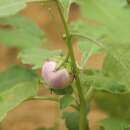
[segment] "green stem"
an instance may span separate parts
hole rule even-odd
[[[103,43],[99,42],[99,41],[94,39],[91,37],[86,35],[82,35],[78,33],[74,33],[70,35],[74,36],[81,37],[81,38],[86,39],[89,41],[90,41],[102,49],[105,49],[105,46],[104,48]]]
[[[57,66],[56,70],[60,69],[68,60],[69,58],[69,53],[66,54],[68,55],[66,55],[64,60],[58,65],[60,66]]]
[[[90,103],[90,101],[94,95],[95,90],[94,87],[91,86],[88,90],[85,97],[87,103]]]
[[[56,97],[44,96],[37,96],[30,98],[33,100],[43,100],[56,101],[56,103],[59,99]]]
[[[86,113],[87,115],[86,110],[86,104],[82,89],[80,81],[79,74],[75,58],[73,49],[71,39],[71,35],[69,31],[67,23],[62,12],[62,10],[58,1],[59,0],[55,0],[57,5],[57,8],[59,12],[60,16],[64,26],[64,28],[66,35],[66,42],[69,52],[69,53],[71,60],[72,64],[73,72],[75,75],[75,80],[77,89],[79,94],[80,106],[80,119],[79,126],[79,130],[86,130],[87,121],[86,118]]]

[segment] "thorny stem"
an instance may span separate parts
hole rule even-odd
[[[68,26],[65,19],[63,14],[62,11],[62,10],[58,1],[59,0],[55,0],[56,2],[57,8],[59,13],[64,26],[64,28],[66,35],[66,42],[69,52],[69,54],[71,59],[73,71],[74,75],[75,73],[75,78],[76,86],[78,91],[80,103],[80,119],[79,126],[79,130],[86,130],[87,123],[86,116],[87,112],[86,114],[86,104],[82,89],[80,81],[79,74],[77,66],[76,61],[74,54],[74,53],[71,40],[71,35],[69,31]]]

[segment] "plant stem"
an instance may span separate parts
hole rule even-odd
[[[91,86],[88,90],[85,97],[87,103],[90,103],[90,101],[94,95],[95,90],[94,87]]]
[[[56,103],[59,99],[56,97],[44,96],[37,96],[30,98],[33,100],[43,100],[56,101]]]
[[[79,74],[75,58],[73,49],[71,39],[71,35],[69,31],[67,23],[62,12],[62,10],[60,6],[60,2],[59,4],[58,0],[54,0],[56,1],[57,8],[59,12],[60,16],[64,26],[64,28],[66,35],[66,42],[69,52],[69,53],[71,60],[72,64],[73,72],[75,76],[75,81],[79,96],[80,104],[80,119],[79,126],[79,130],[86,130],[87,123],[86,114],[87,114],[86,111],[86,104],[82,89],[80,81]]]
[[[57,71],[59,69],[68,61],[69,57],[69,53],[68,52],[66,56],[65,57],[65,58],[59,65],[56,69]]]
[[[104,44],[96,40],[91,37],[86,35],[82,35],[78,33],[73,33],[72,36],[75,36],[80,37],[84,39],[88,39],[86,40],[90,41],[102,49],[104,49],[106,48],[102,45]]]

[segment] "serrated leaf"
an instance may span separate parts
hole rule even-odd
[[[108,55],[105,59],[103,67],[104,74],[105,73],[110,77],[115,80],[116,80],[122,84],[127,86],[129,87],[130,82],[129,78],[130,74],[130,62],[129,57],[130,55],[129,48],[124,48],[124,47],[116,49],[113,55]]]
[[[95,21],[96,25],[100,28],[97,29],[96,27],[94,30],[95,23],[94,25],[92,24],[88,23],[88,25],[93,25],[93,26],[94,27],[90,26],[92,28],[90,32],[93,32],[93,34],[104,31],[104,28],[106,32],[104,32],[105,34],[103,39],[99,39],[101,40],[99,41],[103,43],[105,48],[108,49],[113,45],[116,45],[114,49],[112,50],[116,49],[119,43],[124,44],[129,44],[130,40],[129,39],[129,32],[130,32],[128,27],[130,26],[130,17],[129,19],[130,8],[128,5],[126,8],[127,3],[127,0],[111,0],[107,1],[103,0],[95,1],[97,0],[82,0],[84,1],[77,0],[77,3],[79,3],[81,9],[84,16],[91,21]],[[95,38],[96,40],[96,37]]]
[[[70,95],[66,95],[61,98],[60,99],[60,108],[63,109],[64,109],[69,106],[73,104],[74,102],[74,97]]]
[[[65,120],[66,125],[69,130],[79,130],[79,112],[64,112],[63,115],[63,117]]]
[[[103,49],[106,50],[106,51],[110,58],[107,57],[104,64],[104,71],[108,74],[110,78],[115,80],[121,84],[125,86],[129,87],[130,81],[129,79],[130,75],[130,59],[129,61],[130,53],[129,51],[130,47],[130,41],[129,36],[130,38],[130,32],[129,28],[130,24],[130,19],[129,15],[130,11],[130,6],[125,6],[127,5],[127,1],[125,0],[111,0],[107,1],[103,0],[95,1],[97,0],[82,0],[84,1],[77,0],[80,6],[84,16],[90,20],[94,20],[96,23],[96,25],[99,25],[99,29],[97,30],[93,25],[93,28],[90,26],[92,29],[89,31],[87,31],[91,33],[89,34],[93,34],[104,31],[104,27],[106,32],[103,38],[104,39],[97,39],[97,37],[93,35],[92,35],[95,40],[98,40],[98,43],[100,43],[103,45]]]
[[[99,91],[95,92],[95,93],[93,97],[93,101],[94,99],[98,107],[101,110],[107,113],[110,117],[117,118],[118,118],[129,121],[130,119],[130,106],[129,102],[130,98],[130,93],[124,94],[113,94],[108,92]]]
[[[33,69],[36,69],[41,68],[45,60],[54,58],[54,57],[62,55],[62,51],[58,50],[53,50],[55,51],[46,49],[38,48],[29,48],[31,49],[26,49],[20,52],[18,57],[21,59],[24,64],[29,64],[33,66]]]
[[[95,1],[97,0],[77,0],[77,4],[78,2],[79,4],[84,16],[91,21],[95,21],[96,25],[100,26],[99,27],[98,29],[94,28],[95,25],[88,27],[93,29],[89,32],[93,32],[94,35],[96,32],[100,32],[104,30],[104,27],[106,31],[107,29],[107,36],[106,34],[103,40],[100,40],[104,43],[105,47],[107,44],[107,48],[109,46],[111,46],[111,42],[113,44],[124,43],[124,44],[129,42],[129,32],[130,32],[128,27],[130,26],[130,20],[129,16],[130,10],[130,6],[126,7],[127,3],[127,0],[111,0],[107,1],[103,0]],[[87,24],[90,25],[90,23]]]
[[[130,127],[130,122],[120,119],[108,118],[103,120],[102,120],[97,123],[102,126],[104,129],[105,130],[128,130],[126,129]]]
[[[87,70],[87,72],[85,72],[80,75],[81,79],[82,87],[84,94],[85,98],[87,93],[90,87],[93,87],[94,89],[92,97],[91,96],[90,101],[91,99],[95,101],[99,109],[100,109],[105,112],[110,116],[112,116],[128,120],[129,119],[130,110],[129,112],[130,104],[129,106],[130,95],[128,87],[125,86],[121,84],[117,81],[113,79],[110,78],[112,77],[108,77],[101,72],[96,70],[91,71]],[[125,108],[125,112],[124,110]]]
[[[97,0],[82,0],[84,1],[76,0],[79,2],[83,15],[92,20],[96,20],[99,23],[106,27],[111,34],[111,37],[115,38],[113,39],[120,41],[118,40],[124,41],[128,40],[129,33],[128,35],[129,29],[127,28],[129,25],[129,20],[130,22],[129,15],[130,10],[129,6],[128,8],[124,7],[126,6],[126,0],[111,0],[107,1],[103,0],[95,1]],[[118,36],[122,36],[124,38],[121,40],[122,39]],[[113,37],[112,35],[113,33]],[[119,21],[121,22],[118,22]]]
[[[75,2],[77,0],[59,0],[59,1],[63,8],[64,12],[64,16],[67,22],[69,15],[69,13],[71,4]]]
[[[0,83],[1,81],[0,88],[0,121],[1,121],[10,110],[14,109],[14,108],[25,100],[31,97],[36,96],[37,92],[37,90],[38,76],[30,70],[26,68],[18,66],[13,66],[15,67],[12,67],[3,72],[0,73]]]
[[[101,70],[86,70],[88,71],[84,71],[84,73],[81,73],[80,77],[82,77],[81,79],[82,87],[84,94],[85,97],[87,92],[90,87],[96,88],[95,89],[91,98],[91,99],[95,101],[99,109],[105,112],[110,116],[115,117],[113,118],[118,118],[126,120],[130,120],[130,106],[129,101],[130,99],[129,86],[125,86],[121,84],[120,85],[120,81],[113,79],[107,75],[104,75]]]
[[[129,92],[128,88],[126,86],[122,85],[108,77],[98,75],[94,75],[96,76],[88,77],[88,82],[91,82],[91,84],[96,90],[105,91],[115,94],[118,94],[125,93]]]
[[[0,42],[2,42],[2,44],[7,45],[5,46],[12,47],[27,48],[39,46],[43,42],[44,38],[43,32],[40,29],[35,23],[28,19],[24,17],[20,16],[12,16],[14,17],[0,18]]]
[[[82,83],[82,85],[85,93],[87,91],[89,87],[93,86],[95,90],[99,91],[103,91],[108,92],[114,94],[124,94],[129,92],[129,88],[128,87],[121,84],[119,83],[121,82],[117,81],[110,77],[105,75],[100,71],[96,71],[96,70],[92,72],[88,70],[85,71],[81,73],[82,81],[81,79]]]

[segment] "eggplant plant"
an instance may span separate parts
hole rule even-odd
[[[0,73],[0,122],[4,119],[10,110],[14,109],[18,105],[26,100],[30,100],[35,99],[55,101],[59,104],[63,119],[64,119],[68,130],[90,130],[87,116],[91,108],[91,101],[94,101],[102,111],[106,112],[109,116],[106,118],[97,122],[101,129],[102,130],[126,130],[130,129],[130,51],[130,4],[129,0],[55,0],[0,0],[0,42],[8,47],[15,47],[19,48],[18,58],[23,63],[19,65],[13,65]],[[46,42],[46,33],[41,30],[35,22],[26,17],[19,15],[19,11],[23,10],[30,2],[42,4],[40,5],[54,2],[64,29],[63,33],[60,33],[61,37],[64,41],[67,48],[67,53],[64,52],[64,49],[58,50],[51,50],[47,48],[41,48],[41,45]],[[98,53],[105,53],[103,64],[101,69],[88,68],[87,63],[91,56]],[[71,22],[69,19],[70,9],[74,2],[78,7],[79,5],[81,17],[76,20]],[[37,93],[39,87],[39,83],[46,87],[52,94],[52,96],[38,96]],[[73,45],[74,40],[77,40],[77,47],[79,48],[82,55],[80,61],[77,60]],[[69,107],[74,108],[72,113],[65,110]],[[53,9],[50,15],[55,16]],[[37,74],[37,70],[41,70],[41,74]],[[51,128],[55,130],[57,128]]]

